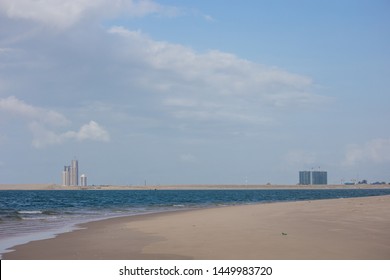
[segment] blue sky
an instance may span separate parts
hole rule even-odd
[[[161,184],[244,184],[297,184],[299,170],[321,169],[328,171],[330,184],[353,180],[390,181],[390,133],[389,129],[390,81],[390,5],[388,1],[137,1],[116,0],[43,1],[1,0],[0,8],[0,183],[60,183],[62,168],[74,158],[79,159],[80,171],[87,174],[91,184]]]

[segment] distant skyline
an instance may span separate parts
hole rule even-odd
[[[328,185],[352,179],[390,182],[390,91],[390,2],[386,0],[327,1],[233,0],[224,1],[130,0],[37,1],[1,0],[0,9],[0,183],[61,183],[60,170],[69,159],[77,156],[88,176],[88,184],[144,185],[145,179],[148,184],[296,184],[299,180],[297,171],[320,167],[328,172]]]
[[[70,165],[65,165],[63,170],[61,178],[62,184],[64,186],[78,186],[79,184],[79,173],[78,160],[74,159],[73,158]]]

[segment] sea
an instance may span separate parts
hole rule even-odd
[[[24,190],[0,190],[0,255],[10,251],[12,247],[32,241],[50,238],[62,233],[79,229],[81,223],[116,217],[148,214],[153,213],[212,207],[220,207],[237,205],[280,202],[285,201],[297,201],[374,196],[383,195],[390,195],[390,189],[290,189],[286,190],[49,190]]]

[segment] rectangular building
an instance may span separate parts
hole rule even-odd
[[[70,178],[70,185],[73,186],[78,186],[78,162],[77,160],[73,160],[71,161]]]
[[[299,184],[302,185],[310,185],[311,183],[311,172],[309,171],[300,171],[299,174]]]
[[[65,186],[77,186],[79,185],[79,181],[78,174],[79,174],[78,169],[78,161],[76,160],[72,160],[70,166],[64,166],[64,169],[62,173],[62,185]]]
[[[299,184],[302,185],[326,185],[327,183],[327,172],[325,171],[299,171]]]
[[[87,176],[84,174],[83,173],[80,177],[80,182],[82,187],[86,187],[87,185]]]
[[[326,185],[327,183],[327,172],[325,171],[312,171],[312,184],[315,185]]]
[[[62,175],[62,185],[65,186],[70,186],[70,166],[64,166],[64,169]]]

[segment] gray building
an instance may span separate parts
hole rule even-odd
[[[311,183],[311,172],[309,171],[300,171],[299,174],[299,184],[302,185],[310,185]]]
[[[62,185],[65,186],[78,186],[78,161],[76,160],[72,160],[70,166],[64,166],[64,169],[62,173]]]
[[[325,171],[312,171],[312,184],[315,185],[326,185],[327,183],[327,172]]]
[[[62,185],[65,186],[70,186],[70,166],[64,166],[64,169],[62,175]]]
[[[299,171],[299,184],[302,185],[326,185],[327,183],[327,172],[325,171]]]
[[[70,181],[70,185],[73,186],[78,186],[78,161],[76,160],[72,160],[71,162],[71,166]]]

